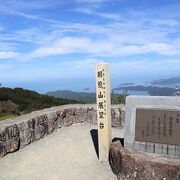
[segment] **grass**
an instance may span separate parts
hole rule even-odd
[[[0,114],[0,121],[6,120],[7,119],[16,117],[18,115],[8,114]]]

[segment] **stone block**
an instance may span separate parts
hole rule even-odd
[[[47,134],[51,134],[54,130],[58,128],[58,118],[57,113],[53,112],[48,114],[47,115]]]
[[[35,125],[35,119],[29,119],[31,120],[24,121],[18,124],[18,126],[20,133],[20,148],[21,148],[30,143],[33,141],[34,141],[35,137],[34,129]]]
[[[72,125],[75,121],[75,109],[73,108],[69,108],[71,109],[65,109],[65,117],[63,118],[64,124],[64,126],[68,126]]]
[[[135,141],[133,146],[134,148],[135,149],[140,151],[144,151],[146,144],[145,146],[145,142]]]
[[[180,178],[180,157],[174,158],[171,157],[173,156],[169,156],[159,155],[150,153],[139,152],[135,150],[125,148],[121,145],[120,141],[116,141],[111,144],[110,153],[109,158],[110,156],[110,164],[113,171],[117,176],[119,180],[129,180],[127,179],[134,180],[146,180],[144,179],[151,180],[158,180],[162,179],[167,180],[179,180]]]
[[[63,119],[64,119],[66,115],[65,110],[59,110],[56,112],[57,116],[57,123],[58,121],[57,127],[59,128],[63,127],[64,123]]]
[[[93,108],[88,108],[88,113],[87,114],[88,118],[87,116],[87,122],[95,125],[97,124],[97,111]]]
[[[66,116],[69,115],[73,115],[74,117],[75,113],[75,108],[67,108],[69,109],[65,109],[65,112]]]
[[[175,145],[168,145],[168,155],[176,155],[176,150]]]
[[[0,157],[2,157],[4,156],[8,153],[14,152],[18,150],[19,149],[20,135],[18,127],[15,123],[14,125],[6,126],[0,129]]]
[[[75,120],[75,116],[69,115],[68,115],[63,119],[64,123],[64,126],[68,126],[72,125]]]
[[[88,117],[87,110],[86,108],[76,108],[75,111],[75,120],[77,123],[81,123],[85,121],[87,121]]]
[[[162,124],[159,125],[159,132],[162,135],[158,137],[166,137],[168,135],[169,139],[171,137],[169,134],[164,134],[164,130],[166,130],[166,133],[170,133],[170,130],[162,129],[161,130],[161,126],[163,127],[167,127],[162,123],[166,123],[164,117],[165,118],[162,113],[169,113],[169,115],[173,111],[177,110],[177,114],[180,108],[180,97],[162,97],[154,96],[156,97],[150,96],[151,97],[145,96],[128,96],[126,100],[126,104],[125,125],[125,147],[127,148],[136,149],[141,148],[138,150],[142,150],[142,146],[137,146],[135,142],[136,140],[137,142],[137,133],[136,135],[135,130],[138,126],[136,123],[137,109],[140,109],[142,113],[148,110],[149,110],[155,113],[159,112],[159,116],[157,117],[161,120],[159,120]],[[155,139],[152,141],[145,141],[148,143],[153,142],[155,145],[155,153],[166,154],[164,153],[168,154],[167,148],[162,141]],[[142,133],[142,138],[144,135],[144,133],[146,133],[148,138],[152,135],[153,137],[152,131],[148,131],[149,128],[153,129],[152,127],[153,123],[152,125],[151,123],[147,129],[147,133],[139,130],[136,131]],[[149,145],[147,144],[144,148],[145,153],[146,152],[151,152],[154,147],[154,145]],[[171,147],[170,152],[171,156],[173,154],[178,154],[173,152],[176,150],[170,146]],[[164,138],[163,142],[168,140],[170,144],[168,145],[171,145],[171,140],[166,138]],[[174,138],[173,141],[174,142],[178,143],[180,139]],[[147,123],[146,118],[142,118],[145,123],[146,121]],[[171,117],[169,116],[168,123],[169,122],[170,124],[170,121]],[[142,125],[139,121],[139,126],[143,126]],[[155,127],[156,131],[158,130],[158,127]],[[173,121],[173,123],[178,123],[175,121]],[[152,122],[149,121],[147,122],[152,123]],[[158,119],[155,120],[158,122]],[[142,114],[140,115],[144,117]],[[155,124],[157,126],[158,123]],[[174,129],[174,125],[172,125],[173,127]],[[177,134],[176,130],[175,133]],[[156,141],[161,141],[159,142]]]
[[[0,141],[0,157],[2,157],[6,155],[7,154],[7,150],[6,147],[5,142]]]
[[[123,111],[122,109],[121,111],[121,115],[120,113],[121,119],[121,127],[124,127],[125,122],[125,110]]]
[[[48,133],[47,118],[47,116],[46,115],[42,115],[40,116],[39,116],[35,118],[34,117],[35,123],[34,131],[35,139],[35,140],[39,140],[41,138],[47,133]]]
[[[121,125],[121,113],[120,109],[116,108],[112,108],[111,110],[112,122],[112,127],[120,127]]]
[[[180,146],[176,146],[175,149],[176,156],[180,156]]]

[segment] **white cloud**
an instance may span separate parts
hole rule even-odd
[[[129,45],[125,45],[123,44],[119,41],[113,41],[108,39],[104,40],[101,39],[97,40],[93,40],[88,38],[78,37],[80,38],[74,37],[64,37],[54,41],[47,45],[39,48],[29,53],[20,56],[20,59],[25,60],[29,60],[44,57],[58,55],[76,53],[90,54],[92,55],[105,57],[106,56],[125,56],[150,53],[155,53],[163,55],[174,55],[179,54],[179,47],[174,46],[166,43],[148,43],[140,45],[134,45],[136,44]]]
[[[53,0],[53,2],[49,0],[39,0],[41,1],[33,0],[29,1],[19,0],[7,0],[2,3],[4,7],[6,7],[19,11],[29,10],[46,9],[50,9],[58,6],[62,4],[62,2],[57,0]]]
[[[15,66],[11,71],[11,73],[6,71],[2,72],[2,68],[1,71],[1,79],[5,78],[7,82],[8,81],[13,81],[13,77],[16,76],[16,81],[22,81],[41,80],[45,80],[53,78],[63,78],[71,78],[86,77],[90,77],[94,76],[94,68],[96,63],[98,62],[102,62],[102,60],[94,59],[79,59],[81,60],[69,61],[61,61],[54,63],[49,64],[49,66],[37,66],[32,68],[31,64],[28,65],[30,66],[25,66],[24,64],[20,64],[18,69],[17,70]],[[5,70],[10,67],[10,65],[0,64],[0,69],[1,67]]]
[[[65,61],[59,62],[59,64],[57,65],[62,66],[67,66],[65,67],[69,66],[72,66],[76,68],[80,68],[93,67],[93,69],[96,63],[104,62],[104,61],[100,59],[96,59],[92,58],[90,59],[84,59],[72,61]]]
[[[53,34],[48,32],[50,31],[47,31],[42,28],[32,27],[33,28],[29,28],[21,30],[16,31],[13,37],[11,37],[15,39],[14,40],[22,42],[31,43],[37,45],[41,45],[48,41],[48,42],[53,39],[51,34]]]
[[[6,29],[4,27],[0,26],[0,32],[4,31]]]
[[[105,13],[96,11],[90,8],[77,8],[73,10],[73,11],[89,15],[97,16],[107,19],[116,20],[120,20],[120,16],[118,14],[112,13]]]
[[[93,14],[95,12],[90,8],[75,8],[77,9],[73,9],[73,11],[82,13],[87,14]]]
[[[110,63],[111,67],[112,76],[117,77],[121,75],[124,76],[131,77],[133,80],[133,77],[137,76],[139,79],[148,77],[150,80],[161,77],[166,77],[170,76],[170,77],[174,76],[179,75],[180,59],[176,59],[160,60],[156,59],[156,60],[147,59],[149,60],[141,60],[131,61],[127,60],[114,63]]]
[[[153,25],[160,26],[158,25],[171,26],[175,26],[179,25],[179,21],[178,21],[174,19],[159,19],[155,20],[152,20],[151,23]]]
[[[0,9],[1,9],[0,13],[3,13],[9,15],[13,15],[22,17],[28,19],[34,19],[32,20],[38,19],[38,16],[34,15],[33,15],[19,11],[12,9],[8,6],[0,5]]]
[[[12,68],[14,66],[11,64],[0,64],[0,69],[2,73],[2,70],[6,70]]]
[[[5,59],[12,58],[16,58],[19,54],[15,52],[5,51],[0,51],[0,59]]]
[[[48,24],[44,23],[36,27],[32,27],[11,32],[10,34],[6,33],[0,34],[0,48],[4,46],[5,48],[0,50],[4,52],[9,51],[17,51],[18,48],[18,44],[25,44],[25,46],[29,46],[31,50],[24,52],[19,52],[19,56],[15,56],[19,59],[24,60],[38,59],[36,58],[75,53],[80,53],[95,56],[125,56],[150,53],[156,53],[162,55],[180,55],[180,50],[179,45],[180,41],[176,33],[179,33],[180,24],[177,19],[167,17],[166,19],[156,18],[135,18],[127,15],[120,17],[120,14],[102,12],[92,8],[77,8],[73,10],[83,13],[93,15],[107,19],[116,20],[114,21],[105,21],[100,24],[96,23],[74,23],[60,22],[50,19],[46,19],[33,15],[21,13],[18,8],[13,6],[15,10],[9,11],[15,14],[27,18],[41,20],[45,22],[49,22]],[[9,50],[7,47],[9,42],[15,42],[14,46],[9,44]],[[106,1],[95,1],[100,3]],[[11,45],[16,48],[12,49]],[[7,8],[5,11],[8,12]],[[87,0],[86,1],[91,2]]]
[[[1,74],[1,78],[4,78],[9,81],[12,81],[15,75],[17,81],[21,81],[44,80],[57,78],[76,78],[85,77],[83,78],[89,77],[94,78],[95,74],[95,64],[99,62],[104,62],[100,59],[81,59],[79,60],[75,60],[70,62],[68,61],[61,61],[49,64],[48,66],[36,66],[32,68],[30,66],[25,68],[22,64],[20,69],[16,70],[16,68],[12,69],[12,73],[5,71]],[[135,60],[131,61],[127,59],[123,61],[113,62],[109,61],[111,72],[112,77],[132,77],[137,76],[140,78],[146,76],[151,80],[157,77],[170,76],[174,76],[178,75],[179,71],[180,63],[180,59],[157,60],[150,60],[152,59],[144,60]],[[3,67],[4,69],[9,67]]]
[[[81,3],[100,3],[107,2],[107,0],[75,0],[76,2]]]
[[[31,10],[42,9],[49,9],[53,7],[57,7],[58,4],[54,3],[55,2],[51,3],[50,1],[46,1],[46,2],[44,5],[42,1],[40,4],[40,1],[35,1],[35,3],[26,1],[18,1],[18,3],[17,4],[12,1],[8,1],[7,3],[5,2],[2,4],[0,4],[0,14],[2,14],[14,16],[18,16],[26,19],[33,20],[37,20],[47,22],[53,23],[57,23],[58,21],[52,19],[44,18],[40,16],[37,14],[31,13],[27,13]],[[38,4],[40,5],[35,5]]]
[[[120,20],[120,16],[118,14],[110,13],[96,13],[96,15],[97,15],[104,18],[109,19],[116,20]]]
[[[180,50],[179,46],[180,40],[175,35],[173,39],[168,37],[179,30],[172,28],[174,29],[169,29],[156,25],[151,26],[149,23],[145,28],[144,20],[135,23],[132,19],[128,21],[125,21],[113,23],[106,23],[102,25],[82,23],[54,23],[48,24],[47,28],[40,27],[36,27],[15,31],[13,35],[6,34],[0,35],[1,42],[1,46],[9,41],[14,41],[31,44],[35,47],[32,51],[22,53],[16,58],[23,60],[29,60],[38,58],[64,54],[79,53],[102,57],[107,56],[125,56],[141,54],[152,53],[156,53],[162,55],[180,55]],[[178,27],[178,22],[176,26]]]

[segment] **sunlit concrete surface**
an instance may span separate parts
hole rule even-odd
[[[74,124],[74,125],[60,129],[52,134],[36,142],[31,144],[20,150],[14,153],[8,155],[0,159],[0,180],[53,180],[106,180],[117,179],[115,175],[112,172],[110,167],[108,163],[100,163],[97,156],[94,146],[93,140],[90,132],[95,132],[95,130],[91,131],[92,129],[96,129],[96,127],[92,125],[88,124]],[[112,129],[113,133],[113,137],[123,137],[123,131],[119,129]]]

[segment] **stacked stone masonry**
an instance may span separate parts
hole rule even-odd
[[[147,153],[125,148],[121,145],[120,141],[116,141],[111,144],[110,153],[110,164],[113,171],[117,176],[119,180],[179,180],[180,178],[180,157],[176,157],[151,153]]]
[[[63,105],[65,106],[60,106],[33,112],[25,115],[20,116],[14,119],[11,119],[0,122],[0,157],[4,156],[8,153],[14,152],[25,146],[42,138],[43,137],[52,133],[56,130],[60,128],[69,126],[75,123],[90,123],[95,125],[97,124],[96,111],[96,105]],[[125,109],[124,105],[116,105],[112,107],[111,111],[112,117],[112,127],[119,128],[124,126],[125,113]]]

